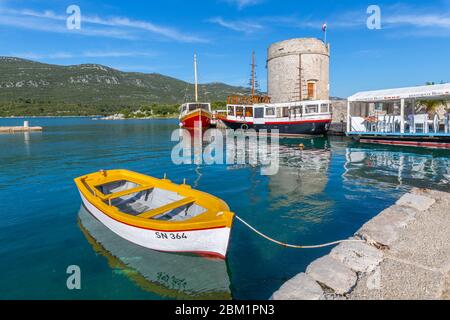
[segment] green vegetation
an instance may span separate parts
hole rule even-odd
[[[226,108],[227,103],[224,101],[216,101],[211,103],[211,109],[214,110],[225,110]]]
[[[427,113],[432,115],[437,112],[438,109],[442,106],[447,107],[447,102],[444,100],[422,100],[418,102],[418,104],[424,106],[427,112]],[[434,85],[437,83],[433,82],[426,82],[426,85]],[[441,81],[440,84],[442,84],[445,82]]]
[[[179,105],[173,104],[168,105],[156,104],[150,105],[142,105],[137,108],[127,108],[123,109],[118,112],[119,114],[123,114],[126,119],[133,118],[161,117],[174,117],[178,115],[179,109]]]
[[[45,64],[17,58],[5,57],[0,57],[0,116],[59,116],[110,115],[120,113],[133,117],[133,113],[140,109],[145,114],[155,116],[170,116],[178,113],[179,104],[193,100],[193,84],[159,74],[147,74],[132,72],[124,72],[100,65],[90,64],[71,66],[62,66]],[[199,95],[201,101],[217,101],[212,103],[213,109],[225,109],[226,96],[248,94],[248,88],[230,86],[222,83],[212,83],[199,85]]]

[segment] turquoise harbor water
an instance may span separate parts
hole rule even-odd
[[[175,143],[170,141],[171,131],[177,128],[177,120],[96,121],[86,118],[66,118],[61,119],[31,119],[31,125],[42,125],[46,130],[40,133],[0,135],[0,216],[0,298],[5,299],[117,299],[227,298],[244,299],[267,299],[282,283],[303,269],[314,259],[328,252],[331,248],[318,250],[298,250],[279,247],[257,236],[236,221],[232,233],[228,261],[211,260],[195,256],[159,253],[129,244],[108,231],[80,209],[80,198],[72,181],[75,177],[101,169],[124,168],[159,177],[165,174],[176,183],[185,179],[197,188],[220,197],[228,203],[232,210],[259,229],[276,238],[289,243],[314,244],[345,238],[353,234],[361,225],[393,202],[404,192],[414,186],[450,190],[450,151],[365,145],[338,138],[290,139],[281,141],[281,168],[276,176],[261,176],[258,168],[217,165],[211,166],[173,165],[169,156]],[[66,267],[77,264],[81,269],[81,290],[69,291],[66,286]],[[0,119],[0,125],[20,125],[24,119]],[[305,144],[305,151],[298,148],[300,143]]]

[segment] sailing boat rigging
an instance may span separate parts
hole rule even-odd
[[[331,108],[331,101],[327,100],[305,100],[302,95],[301,80],[301,59],[299,62],[300,66],[299,73],[299,100],[285,103],[270,103],[270,97],[266,96],[257,95],[256,85],[255,60],[255,55],[253,51],[252,58],[251,96],[234,96],[228,97],[227,110],[218,110],[219,114],[218,119],[230,129],[253,129],[257,131],[262,130],[277,130],[280,136],[322,135],[328,131],[332,119]]]
[[[180,114],[179,118],[180,122],[180,126],[186,128],[198,128],[198,127],[206,129],[210,127],[211,123],[212,116],[211,109],[211,104],[207,103],[199,102],[198,95],[198,78],[197,55],[195,52],[194,57],[194,90],[195,102],[183,103],[180,107]]]

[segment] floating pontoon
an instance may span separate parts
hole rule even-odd
[[[360,92],[348,98],[347,115],[347,135],[354,137],[363,142],[440,148],[450,148],[450,115],[447,105],[450,98],[450,83],[432,85],[373,91]],[[425,103],[433,100],[437,101],[447,107],[446,112],[436,112],[432,113],[424,107]]]

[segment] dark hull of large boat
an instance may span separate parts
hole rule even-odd
[[[321,135],[326,134],[330,126],[331,120],[308,121],[288,123],[260,124],[255,124],[246,122],[230,121],[223,119],[220,120],[229,128],[234,130],[241,129],[247,130],[248,129],[255,129],[256,131],[265,130],[269,132],[273,130],[279,130],[279,134],[285,136],[308,135]]]

